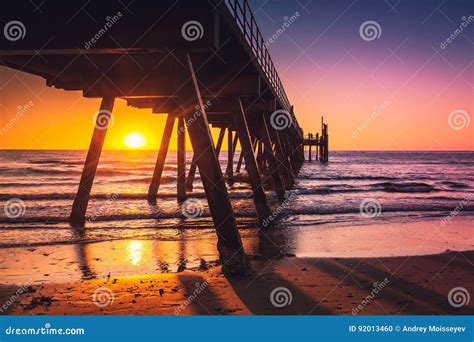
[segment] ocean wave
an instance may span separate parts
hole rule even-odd
[[[76,161],[72,161],[53,159],[47,159],[43,160],[34,160],[27,162],[31,164],[44,165],[52,164],[55,165],[84,165],[84,161],[80,160]]]
[[[316,176],[313,174],[309,175],[300,175],[299,174],[298,179],[310,180],[325,180],[323,181],[332,180],[345,180],[349,181],[354,180],[364,180],[371,181],[369,180],[378,181],[383,181],[398,180],[400,179],[396,177],[380,176],[365,176],[367,175],[359,176],[328,176],[320,175]]]
[[[68,169],[54,168],[43,168],[26,167],[22,168],[15,168],[17,169],[6,168],[0,169],[1,173],[6,175],[19,176],[25,177],[39,175],[53,176],[58,175],[66,175],[75,176],[83,174],[81,168]],[[138,174],[138,172],[142,173],[143,169],[138,169],[120,170],[115,168],[107,169],[99,167],[96,174],[98,176],[106,177],[110,177],[124,175],[134,175]]]
[[[465,189],[470,188],[470,186],[466,184],[460,182],[450,181],[443,181],[439,183],[443,185],[444,185],[450,188],[457,189]]]
[[[22,183],[9,182],[5,183],[0,183],[0,188],[4,188],[13,187],[17,188],[32,187],[44,187],[65,186],[77,186],[77,182],[54,182],[34,183]],[[16,195],[12,194],[9,196],[12,197]]]
[[[199,225],[199,220],[210,221],[212,218],[208,210],[204,210],[200,217],[190,220],[186,219],[184,215],[180,212],[170,213],[154,213],[118,214],[97,216],[93,216],[94,218],[89,224],[115,221],[152,220],[181,219],[194,225]],[[327,207],[304,207],[293,209],[291,208],[281,209],[278,215],[280,218],[289,216],[310,215],[332,215],[355,214],[360,213],[359,204],[351,206]],[[397,204],[381,205],[381,214],[398,212],[401,213],[426,212],[448,213],[454,210],[453,205],[443,204],[422,204],[409,203],[405,204]],[[23,217],[14,219],[0,218],[0,223],[18,225],[32,223],[47,223],[51,225],[68,222],[68,216],[37,216],[35,217]],[[256,218],[256,211],[236,211],[234,215],[238,218]],[[474,212],[474,205],[465,205],[462,209],[463,213],[467,213]],[[12,227],[5,227],[0,230],[9,229]]]
[[[426,183],[416,182],[384,182],[370,185],[373,187],[381,187],[384,191],[388,192],[411,193],[421,193],[432,192],[441,190],[431,185]]]

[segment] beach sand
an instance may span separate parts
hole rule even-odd
[[[275,260],[253,260],[252,265],[256,275],[248,277],[227,278],[222,275],[219,267],[213,267],[206,271],[196,272],[185,271],[179,273],[86,280],[68,283],[31,285],[3,314],[24,315],[189,315],[254,314],[327,315],[338,314],[347,315],[358,314],[362,315],[445,314],[474,314],[473,303],[455,309],[448,301],[448,293],[453,288],[461,286],[474,294],[473,272],[474,252],[466,252],[452,252],[435,255],[403,257],[371,258],[308,258],[282,257]],[[285,287],[292,297],[291,303],[281,308],[275,307],[270,300],[271,292],[278,287]],[[0,302],[6,302],[15,297],[16,286],[2,286],[0,292]],[[94,302],[94,291],[98,291]]]
[[[369,226],[310,228],[287,230],[278,229],[263,231],[242,230],[244,245],[252,265],[254,276],[226,278],[214,260],[215,238],[210,235],[174,242],[130,240],[92,244],[71,256],[71,246],[49,246],[33,249],[12,249],[1,270],[5,283],[0,286],[0,303],[5,303],[0,314],[27,315],[103,315],[187,315],[312,314],[372,315],[421,314],[474,314],[473,300],[459,307],[450,305],[448,293],[455,288],[463,288],[465,292],[454,297],[455,303],[474,293],[474,249],[472,245],[472,224],[469,217],[455,217],[447,226],[439,226],[439,220],[411,222],[396,224],[380,221]],[[176,269],[159,269],[165,262],[178,264]],[[191,268],[190,264],[197,263],[202,256],[200,267]],[[197,253],[193,262],[193,253]]]

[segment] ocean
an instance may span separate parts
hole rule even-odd
[[[22,260],[17,261],[22,267],[16,267],[9,256],[13,252],[23,260],[25,253],[40,254],[59,253],[53,271],[59,274],[69,267],[68,262],[74,265],[78,251],[67,254],[65,250],[95,248],[99,254],[97,262],[110,258],[133,258],[133,249],[144,251],[143,243],[154,247],[147,248],[153,265],[147,264],[146,272],[160,271],[177,271],[183,268],[202,267],[203,264],[216,262],[215,233],[198,173],[195,182],[191,214],[176,201],[176,151],[169,152],[156,205],[149,205],[146,200],[147,189],[152,175],[157,151],[104,151],[95,180],[89,205],[86,228],[82,231],[71,229],[67,222],[85,158],[85,151],[27,151],[5,150],[0,152],[0,243],[0,269],[21,269],[26,273],[28,265]],[[361,231],[368,226],[388,224],[392,227],[400,224],[430,221],[441,230],[459,217],[470,223],[474,212],[474,152],[353,152],[333,151],[328,165],[317,162],[305,163],[300,172],[293,190],[287,194],[287,200],[281,205],[272,191],[267,191],[268,199],[277,217],[275,226],[270,229],[275,240],[290,253],[300,253],[290,237],[316,231],[360,227]],[[255,250],[255,240],[247,238],[256,234],[256,218],[249,184],[237,181],[229,190],[239,228],[248,249]],[[178,253],[183,240],[189,242],[186,253]],[[221,165],[225,171],[226,155],[225,151],[221,155]],[[84,277],[83,266],[80,262],[76,269]],[[303,255],[312,255],[311,248],[305,248]],[[188,168],[193,154],[188,151]],[[467,244],[472,247],[472,239]]]

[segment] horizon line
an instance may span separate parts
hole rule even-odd
[[[355,150],[343,149],[334,149],[329,152],[473,152],[474,154],[474,150],[425,150],[421,149],[405,150],[373,150],[369,149],[365,150],[361,150],[353,149]],[[83,151],[87,152],[88,149],[30,149],[19,148],[0,148],[0,151]],[[103,151],[115,151],[144,152],[158,152],[159,148],[157,149],[103,149]],[[177,149],[170,149],[167,151],[177,151]],[[186,152],[194,150],[186,149]],[[226,151],[229,149],[223,149],[220,151]],[[241,149],[237,149],[236,151],[241,151]]]

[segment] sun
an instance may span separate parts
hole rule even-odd
[[[124,145],[128,148],[133,149],[137,149],[141,148],[146,145],[146,140],[144,136],[141,133],[137,132],[132,132],[128,134],[127,134],[124,139]]]

